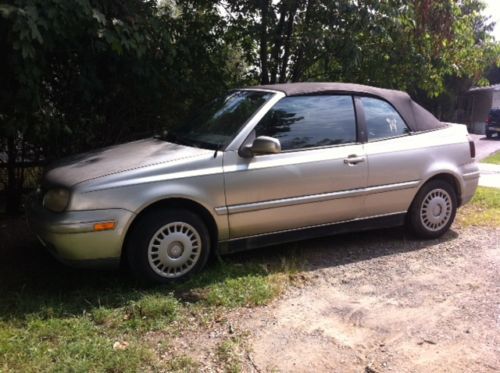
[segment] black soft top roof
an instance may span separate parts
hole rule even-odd
[[[425,131],[444,127],[447,125],[441,122],[428,111],[412,100],[407,93],[400,91],[373,87],[364,85],[348,83],[307,82],[305,83],[295,83],[264,85],[248,87],[254,89],[263,89],[283,92],[287,96],[292,96],[333,93],[337,94],[341,93],[346,94],[355,94],[378,97],[387,101],[393,105],[403,118],[412,131]]]

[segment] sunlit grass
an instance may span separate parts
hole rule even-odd
[[[26,288],[9,291],[0,288],[0,372],[17,371],[29,372],[70,370],[78,372],[99,371],[134,372],[143,370],[196,371],[199,364],[188,356],[172,357],[168,360],[160,359],[156,345],[146,343],[145,336],[150,332],[160,332],[168,336],[181,335],[185,327],[191,327],[193,316],[201,328],[205,319],[210,319],[222,311],[239,306],[255,306],[267,304],[280,294],[286,286],[292,270],[290,265],[279,264],[272,270],[255,263],[242,264],[230,262],[213,264],[204,272],[184,283],[165,287],[139,288],[129,279],[121,280],[107,274],[96,273],[97,278],[81,288],[66,290],[55,272],[53,281],[47,280],[50,285],[42,290]],[[239,371],[237,360],[222,352],[229,353],[229,346],[221,347],[220,357],[229,371]],[[79,280],[72,277],[67,283]],[[94,281],[103,285],[98,287]],[[36,280],[31,284],[36,287]]]
[[[216,352],[216,356],[220,366],[223,367],[224,371],[230,373],[237,373],[242,372],[242,356],[246,348],[246,336],[242,335],[235,335],[222,341],[217,347]]]
[[[496,152],[498,153],[492,155],[485,159],[480,162],[484,163],[487,163],[500,165],[500,152]]]
[[[192,373],[196,373],[200,371],[200,364],[192,358],[188,356],[182,355],[184,356],[179,356],[172,359],[166,364],[167,371],[172,372]]]
[[[472,200],[460,209],[457,215],[457,222],[462,226],[477,226],[500,227],[500,189],[483,187],[478,187],[478,188]]]
[[[79,316],[42,319],[35,317],[30,317],[25,320],[12,320],[0,322],[0,371],[25,372],[64,371],[84,372],[93,371],[110,371],[133,372],[140,370],[141,366],[152,361],[151,351],[147,348],[133,335],[119,336],[102,327],[97,325],[86,315]],[[127,342],[127,348],[121,351],[113,349],[114,343],[125,338]]]

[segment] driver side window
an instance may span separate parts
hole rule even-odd
[[[345,95],[320,95],[316,96],[298,96],[286,97],[279,101],[262,119],[255,128],[256,136],[268,136],[280,139],[282,151],[288,151],[350,143],[356,143],[356,122],[352,97]]]

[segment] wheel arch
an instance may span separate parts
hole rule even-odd
[[[180,208],[185,209],[194,213],[200,217],[206,225],[209,232],[211,246],[212,248],[211,252],[214,253],[218,240],[218,229],[216,221],[210,212],[202,205],[192,200],[185,198],[168,198],[156,201],[146,206],[137,214],[129,225],[123,243],[121,254],[121,261],[124,262],[124,258],[126,254],[128,239],[129,241],[130,234],[141,217],[145,215],[149,212],[157,209]]]
[[[456,194],[457,202],[457,207],[460,207],[462,202],[461,199],[461,194],[462,188],[459,179],[454,174],[445,172],[441,172],[434,175],[428,179],[420,186],[419,191],[428,183],[431,181],[438,180],[444,181],[451,185],[453,188]],[[415,198],[418,193],[417,191],[417,193],[414,198]]]

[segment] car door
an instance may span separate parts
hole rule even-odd
[[[254,128],[253,136],[269,136],[280,139],[282,150],[279,154],[257,155],[247,159],[239,156],[237,150],[226,152],[224,159],[224,172],[228,220],[232,239],[315,226],[354,219],[360,215],[363,205],[363,190],[367,181],[367,167],[364,156],[363,145],[358,142],[353,97],[346,95],[286,96],[273,106]]]
[[[366,126],[367,141],[365,145],[365,150],[368,163],[368,185],[364,213],[365,217],[385,215],[406,212],[417,190],[426,160],[433,155],[419,142],[418,135],[412,136],[408,127],[400,115],[392,105],[386,101],[372,97],[360,97],[356,99],[361,106],[362,110],[361,120],[362,126]]]

